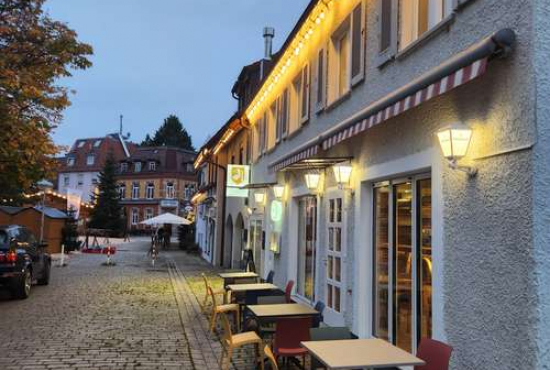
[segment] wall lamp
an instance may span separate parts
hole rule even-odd
[[[263,205],[265,201],[265,194],[262,190],[262,192],[258,192],[254,193],[254,195],[255,203],[258,205]]]
[[[285,186],[283,185],[274,185],[273,188],[273,190],[275,198],[280,199],[284,196]]]
[[[306,185],[309,190],[313,191],[317,190],[320,182],[320,174],[318,173],[306,173],[305,175],[305,179]]]
[[[335,179],[338,184],[338,185],[341,189],[345,184],[349,184],[351,176],[352,170],[352,166],[349,164],[337,164],[332,167]]]
[[[454,124],[449,127],[442,129],[437,132],[437,135],[443,156],[449,161],[449,166],[454,170],[458,170],[466,173],[471,177],[475,177],[478,171],[473,167],[458,165],[457,161],[466,155],[471,141],[472,133],[471,129],[461,124]]]

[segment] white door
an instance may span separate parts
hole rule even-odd
[[[324,314],[324,322],[331,326],[344,326],[344,320],[343,315],[345,299],[344,270],[345,263],[344,259],[345,253],[345,243],[344,241],[345,233],[343,207],[343,197],[341,192],[338,192],[333,195],[328,197],[328,201],[326,239],[326,295],[325,300],[326,308]]]

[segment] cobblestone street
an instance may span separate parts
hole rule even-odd
[[[68,267],[52,269],[52,279],[49,286],[34,286],[30,298],[26,300],[11,300],[7,292],[0,290],[0,370],[21,369],[217,369],[221,348],[218,338],[208,333],[206,317],[202,314],[198,303],[200,282],[198,272],[210,269],[198,258],[179,251],[162,252],[156,267],[152,268],[147,254],[148,242],[143,240],[120,245],[114,260],[118,265],[111,267],[102,266],[106,256],[84,254],[72,255]],[[241,363],[238,369],[253,368],[252,364]],[[236,359],[250,357],[238,353]]]

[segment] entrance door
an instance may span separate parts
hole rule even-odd
[[[297,259],[298,263],[297,276],[297,294],[311,302],[315,302],[315,278],[316,252],[317,230],[317,198],[314,196],[307,196],[299,199],[299,222],[298,245],[298,254]]]
[[[425,176],[416,176],[404,180],[383,182],[375,185],[373,195],[374,199],[374,297],[373,334],[378,337],[390,341],[406,351],[413,352],[416,348],[420,337],[431,337],[431,265],[431,180]]]
[[[325,322],[331,326],[344,326],[344,321],[343,316],[344,294],[342,294],[343,286],[343,269],[344,245],[343,238],[344,234],[343,209],[343,199],[340,195],[328,199],[327,228],[327,252],[326,263],[327,269],[326,304],[326,312],[324,316]]]
[[[256,273],[263,278],[263,262],[262,258],[263,240],[263,223],[261,219],[250,220],[250,232],[251,230],[250,239],[250,245],[253,252],[253,256]]]

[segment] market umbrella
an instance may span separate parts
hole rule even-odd
[[[192,222],[182,217],[169,213],[165,213],[146,220],[140,223],[142,224],[149,225],[161,225],[165,224],[178,225],[188,225],[192,224]]]

